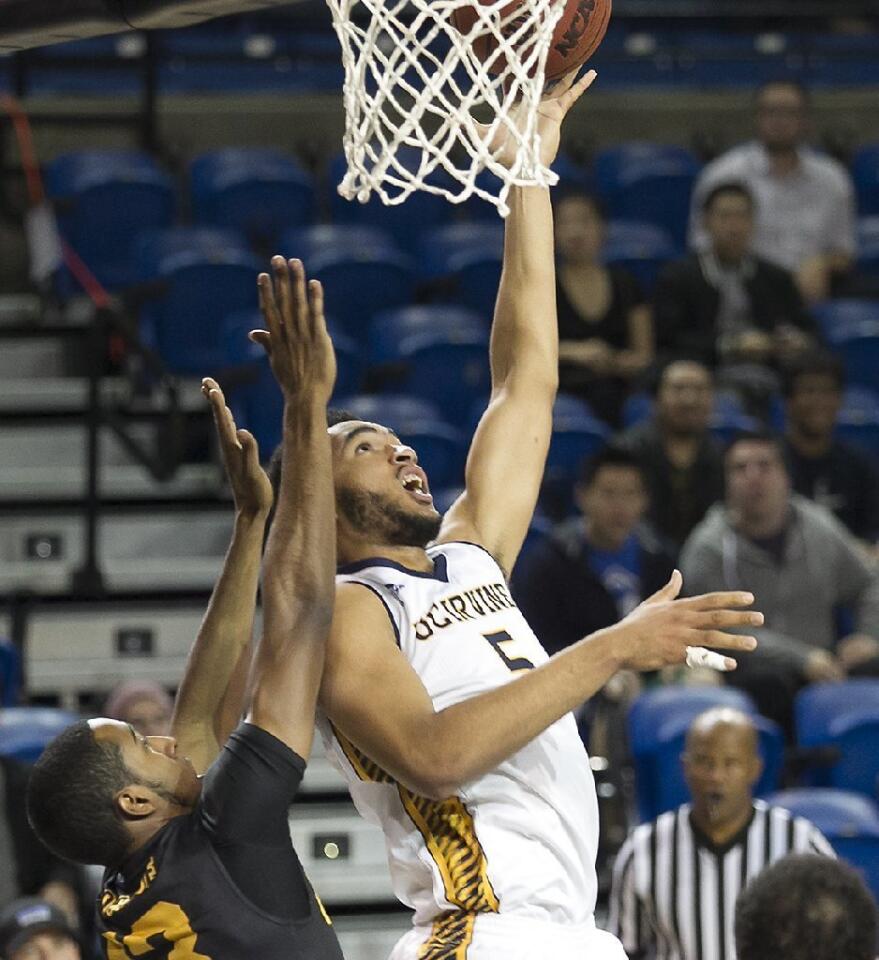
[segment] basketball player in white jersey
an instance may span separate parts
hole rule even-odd
[[[597,806],[590,766],[570,713],[623,667],[646,670],[684,661],[688,644],[752,650],[755,640],[722,631],[762,623],[760,615],[740,609],[754,600],[749,594],[729,593],[676,601],[680,575],[618,625],[591,636],[550,660],[511,599],[506,583],[532,517],[550,438],[558,359],[551,207],[547,189],[512,189],[503,264],[491,341],[492,395],[473,441],[466,468],[466,491],[442,519],[435,509],[417,454],[385,426],[344,418],[331,427],[340,571],[321,699],[325,740],[348,780],[358,810],[383,828],[396,895],[415,910],[413,929],[397,944],[391,960],[608,960],[625,956],[617,939],[595,929]],[[561,120],[595,77],[591,73],[575,84],[569,76],[543,101],[540,124],[543,161],[548,167],[558,148]]]

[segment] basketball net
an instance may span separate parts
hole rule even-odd
[[[338,190],[343,197],[366,203],[374,192],[387,205],[401,204],[417,189],[440,195],[457,204],[475,195],[495,205],[502,217],[509,212],[506,200],[511,186],[554,185],[558,177],[540,162],[537,112],[544,86],[545,65],[555,25],[564,11],[564,3],[553,0],[494,0],[386,0],[328,0],[341,46],[345,74],[344,97],[346,128],[343,144],[348,167]],[[506,136],[516,147],[515,159],[509,168],[495,159]],[[465,11],[464,16],[475,21],[469,31],[462,35],[452,22],[455,10]],[[492,51],[482,63],[474,50],[476,46]]]

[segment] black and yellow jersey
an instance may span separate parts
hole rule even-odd
[[[193,813],[176,817],[118,868],[105,871],[98,910],[98,926],[106,959],[181,960],[343,960],[331,922],[305,876],[290,839],[287,814],[305,771],[305,762],[277,738],[253,724],[240,724],[205,777],[201,797]]]

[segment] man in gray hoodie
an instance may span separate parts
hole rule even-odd
[[[746,589],[754,593],[757,604],[765,615],[765,626],[759,633],[759,650],[739,659],[739,670],[728,679],[750,692],[761,711],[790,730],[793,698],[799,688],[811,682],[841,679],[852,672],[871,672],[879,660],[879,571],[845,527],[826,509],[793,493],[781,446],[772,434],[742,433],[730,445],[725,456],[726,502],[716,504],[692,533],[683,548],[680,565],[688,592],[697,593],[718,590]],[[854,619],[853,631],[838,641],[837,613],[845,607]]]

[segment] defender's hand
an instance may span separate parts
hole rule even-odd
[[[718,592],[685,599],[676,599],[682,586],[682,575],[676,570],[668,584],[641,604],[616,627],[621,636],[620,652],[623,666],[641,671],[658,669],[668,665],[685,663],[687,656],[687,647],[701,647],[748,651],[753,650],[758,643],[754,637],[724,632],[731,628],[762,626],[763,614],[754,611],[739,609],[750,606],[754,601],[753,594],[741,592]],[[737,666],[735,659],[726,656],[723,664],[730,671]]]
[[[251,331],[250,338],[266,350],[273,373],[287,401],[307,399],[327,403],[335,384],[336,370],[335,356],[325,323],[322,286],[317,280],[311,280],[307,286],[303,264],[298,260],[285,261],[276,255],[272,260],[273,280],[265,273],[259,275],[258,282],[260,306],[267,329]]]
[[[239,513],[251,516],[268,515],[273,502],[273,494],[271,484],[260,464],[257,441],[249,431],[237,428],[219,385],[212,378],[204,378],[202,382],[202,393],[210,404],[226,473],[231,487],[236,509]]]

